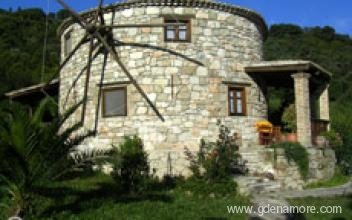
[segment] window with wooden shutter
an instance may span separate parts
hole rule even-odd
[[[228,92],[228,103],[229,115],[232,116],[245,116],[246,114],[246,99],[245,88],[241,87],[229,87]]]
[[[112,88],[104,89],[102,99],[103,99],[102,112],[103,117],[123,116],[127,116],[127,91],[126,87],[118,87],[116,88]]]
[[[71,31],[67,32],[64,36],[64,56],[67,57],[68,55],[72,50],[72,40]]]
[[[171,24],[165,27],[165,41],[169,41],[186,42],[190,42],[191,40],[191,29],[190,20],[165,20],[165,24],[169,24],[167,23]],[[177,24],[177,25],[175,24],[176,22]]]

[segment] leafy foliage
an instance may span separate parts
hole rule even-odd
[[[334,149],[336,149],[342,146],[343,144],[342,138],[341,137],[339,133],[338,134],[335,130],[331,130],[326,132],[325,132],[321,134],[323,136],[328,140],[329,144],[329,146],[333,148]]]
[[[352,174],[352,116],[351,118],[352,110],[352,102],[345,102],[343,106],[337,103],[333,103],[331,112],[332,126],[333,130],[337,132],[341,137],[342,144],[338,144],[334,147],[338,164],[344,173],[348,174]]]
[[[12,12],[2,10],[0,13],[0,95],[10,90],[15,89],[49,79],[56,70],[59,63],[60,47],[59,40],[56,35],[56,30],[61,22],[67,15],[66,11],[60,11],[56,14],[48,14],[48,33],[46,53],[46,70],[42,78],[42,69],[42,63],[46,14],[40,9],[33,9],[19,10]]]
[[[284,149],[286,158],[290,161],[294,161],[297,165],[299,169],[300,173],[305,180],[308,176],[309,170],[309,159],[307,150],[301,145],[298,143],[285,142],[277,144],[270,146],[275,149],[280,148]]]
[[[235,142],[230,136],[230,132],[228,128],[223,125],[219,125],[219,139],[215,143],[211,142],[207,143],[202,139],[200,144],[199,151],[194,155],[189,149],[185,148],[185,153],[187,158],[190,162],[190,168],[195,178],[202,179],[209,182],[214,182],[226,180],[230,179],[230,177],[238,172],[238,168],[240,155],[238,153],[238,146]]]
[[[349,86],[352,80],[352,39],[347,35],[337,34],[332,27],[320,27],[302,28],[296,25],[288,24],[277,24],[270,27],[268,39],[266,41],[264,45],[264,57],[266,60],[289,59],[302,59],[311,60],[319,64],[334,73],[330,89],[332,101],[337,100],[351,100],[352,95],[352,91]]]
[[[112,176],[117,183],[122,189],[125,193],[142,193],[146,188],[148,184],[147,183],[150,179],[148,158],[146,153],[143,148],[143,144],[141,139],[136,136],[131,137],[125,137],[124,143],[121,144],[118,148],[114,147],[111,153],[111,157],[107,160],[112,164],[113,168]]]
[[[43,122],[43,117],[46,110],[53,104],[50,99],[45,99],[41,103],[32,116],[30,115],[25,107],[15,103],[9,105],[0,112],[1,119],[0,124],[0,190],[2,201],[1,207],[6,207],[0,213],[6,213],[8,217],[12,215],[23,215],[31,212],[31,204],[32,198],[35,193],[35,188],[47,182],[53,181],[72,168],[73,162],[68,156],[75,146],[83,141],[89,134],[72,137],[72,135],[80,126],[78,123],[64,130],[62,128],[63,124],[79,105],[76,106],[67,113],[54,119],[50,124]]]

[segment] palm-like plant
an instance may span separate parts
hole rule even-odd
[[[55,117],[51,123],[47,123],[43,122],[44,115],[53,104],[50,99],[44,99],[32,115],[30,115],[25,107],[15,103],[7,105],[0,113],[0,200],[0,213],[5,213],[5,217],[16,215],[21,216],[30,211],[30,207],[31,198],[34,194],[34,188],[44,183],[55,180],[61,175],[72,168],[73,162],[68,155],[73,150],[75,146],[82,142],[90,133],[79,135],[73,135],[81,126],[80,122],[66,129],[62,129],[62,125],[81,104],[80,103],[61,116]]]

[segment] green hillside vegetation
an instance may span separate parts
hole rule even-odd
[[[45,32],[46,14],[40,9],[32,9],[20,10],[13,12],[0,10],[0,95],[7,91],[29,85],[41,81],[42,65],[43,49]],[[46,62],[46,69],[43,80],[47,79],[55,70],[59,63],[59,41],[56,35],[56,30],[66,14],[65,10],[55,14],[51,13],[48,17],[48,36]]]
[[[269,36],[264,45],[264,55],[266,60],[287,59],[301,59],[314,61],[330,71],[334,74],[330,90],[331,100],[351,100],[352,94],[351,81],[352,83],[352,39],[347,35],[336,34],[333,28],[327,26],[325,27],[302,28],[298,26],[289,24],[272,25],[269,31]]]
[[[330,27],[315,27],[303,28],[296,25],[288,24],[278,24],[270,27],[269,34],[264,46],[264,54],[266,60],[284,59],[302,59],[311,60],[319,64],[334,73],[330,91],[332,106],[333,129],[337,131],[342,135],[344,143],[344,147],[339,147],[338,154],[345,159],[339,158],[339,161],[348,161],[351,165],[352,157],[352,153],[346,153],[352,151],[352,140],[351,136],[352,126],[352,122],[348,123],[352,109],[346,106],[352,106],[352,86],[352,40],[349,36],[336,33],[334,29]],[[48,21],[49,25],[46,58],[46,68],[42,77],[42,67],[43,45],[45,33],[45,22],[46,14],[40,9],[26,9],[13,12],[5,10],[0,10],[0,95],[8,91],[49,79],[58,67],[60,50],[59,47],[59,40],[56,34],[57,28],[68,13],[64,11],[48,14]],[[270,104],[276,108],[282,108],[283,104],[282,97],[285,97],[286,91],[275,91],[276,97],[272,97]]]

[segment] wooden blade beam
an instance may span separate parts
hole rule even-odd
[[[117,11],[113,10],[110,22],[110,26],[112,26],[113,25],[116,13],[116,12]]]
[[[117,41],[115,44],[115,46],[131,46],[136,47],[147,48],[151,49],[158,50],[169,53],[173,55],[178,56],[189,61],[201,66],[203,66],[205,65],[201,62],[195,59],[189,57],[183,54],[170,49],[158,46],[147,44],[129,42],[125,42]]]
[[[96,111],[95,118],[95,122],[94,133],[97,134],[99,117],[99,113],[101,102],[101,97],[103,84],[105,76],[105,70],[107,63],[108,53],[106,52],[104,52],[103,64],[102,68],[102,72],[100,77],[100,81],[98,95],[98,101]]]
[[[99,23],[98,22],[98,19],[100,19],[101,24],[104,25],[105,23],[105,22],[102,11],[103,0],[98,0],[98,6],[96,10],[96,15],[94,19],[95,20],[95,24]]]
[[[49,80],[49,84],[50,84],[52,80],[56,78],[58,76],[62,69],[69,61],[78,50],[84,43],[88,42],[88,36],[86,33],[84,36],[77,44],[72,50],[65,58],[61,63],[58,69],[55,74],[51,77],[51,80]]]
[[[149,98],[130,73],[120,59],[114,47],[110,46],[108,42],[97,32],[95,32],[94,35],[103,45],[112,56],[113,58],[118,64],[121,68],[122,70],[129,79],[133,85],[134,85],[137,90],[147,102],[151,107],[156,114],[160,119],[160,120],[164,122],[165,120],[154,104]]]
[[[90,77],[91,72],[91,68],[93,60],[92,61],[94,46],[94,38],[91,38],[90,41],[88,58],[87,67],[86,78],[84,90],[83,106],[82,107],[81,122],[83,126],[85,118],[87,103],[88,93]]]
[[[88,41],[88,36],[86,33],[82,38],[77,44],[74,48],[66,57],[61,63],[58,69],[55,73],[46,84],[42,89],[42,91],[47,97],[47,93],[45,92],[44,92],[46,87],[50,85],[53,80],[59,75],[62,69],[69,61],[73,56],[78,49],[85,43]]]
[[[66,3],[61,0],[57,0],[57,1],[60,5],[71,13],[71,15],[76,22],[83,28],[86,28],[86,22],[76,11],[69,7]]]
[[[98,0],[99,2],[98,11],[98,15],[100,18],[102,26],[103,25],[105,25],[105,21],[102,9],[103,4],[103,0]]]
[[[166,24],[128,24],[112,25],[105,25],[105,27],[116,29],[121,28],[146,28],[161,27],[174,26],[181,25],[185,25],[185,23],[168,23]]]
[[[64,110],[65,109],[68,101],[69,96],[72,90],[75,86],[80,77],[86,72],[87,68],[87,63],[82,69],[81,71],[74,80],[71,86],[68,91],[66,96],[65,99],[63,106]],[[93,60],[100,54],[100,50],[99,50],[93,55],[92,60]],[[96,44],[95,47],[97,46]]]

